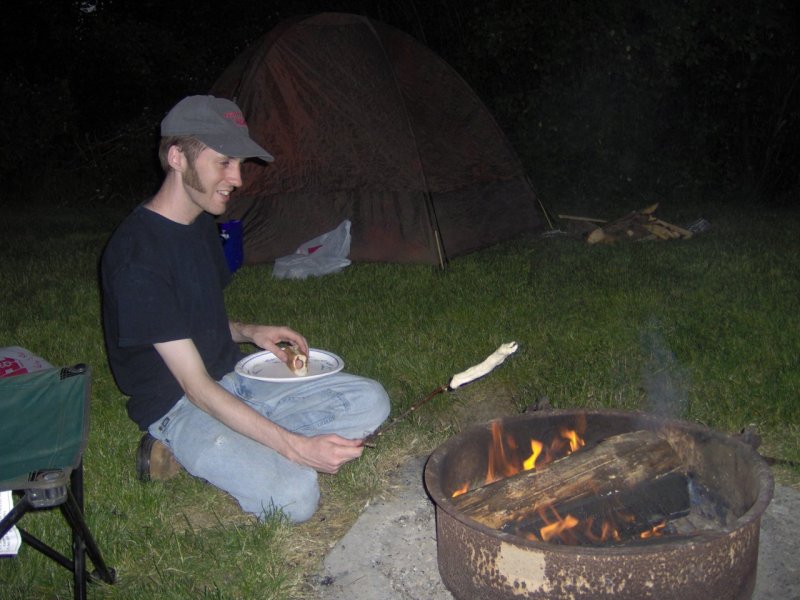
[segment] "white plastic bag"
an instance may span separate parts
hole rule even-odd
[[[286,279],[304,279],[309,276],[319,276],[339,271],[352,263],[347,257],[350,252],[351,235],[350,230],[351,224],[350,220],[345,220],[335,229],[306,242],[299,247],[294,254],[276,259],[272,273],[272,277]]]

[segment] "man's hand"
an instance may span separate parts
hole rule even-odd
[[[284,326],[254,325],[231,321],[230,326],[232,339],[238,343],[252,343],[259,347],[272,352],[284,363],[288,363],[289,357],[277,344],[284,342],[296,345],[304,354],[308,355],[308,345],[306,340],[302,335],[288,327]]]
[[[363,440],[350,440],[334,434],[325,434],[311,437],[307,437],[300,435],[295,435],[287,441],[287,446],[284,455],[294,462],[308,466],[321,473],[335,474],[346,463],[361,456],[363,449]]]

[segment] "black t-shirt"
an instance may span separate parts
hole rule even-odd
[[[241,356],[238,346],[231,338],[224,302],[223,290],[231,278],[215,223],[210,215],[203,213],[190,226],[176,223],[140,205],[120,225],[112,236],[104,252],[101,263],[104,332],[109,362],[119,389],[129,397],[127,408],[129,417],[144,430],[171,409],[184,392],[154,348],[154,343],[190,338],[196,346],[211,377],[217,380],[232,370]]]

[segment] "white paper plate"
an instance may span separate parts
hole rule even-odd
[[[337,373],[343,369],[344,363],[340,357],[330,352],[313,348],[309,350],[308,365],[308,374],[304,376],[298,376],[291,372],[288,366],[284,363],[270,351],[262,351],[249,355],[241,360],[236,364],[235,371],[242,376],[263,381],[282,383],[290,383],[300,381],[309,381]]]

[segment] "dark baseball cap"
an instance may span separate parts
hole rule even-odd
[[[275,158],[250,138],[248,128],[241,109],[230,100],[209,95],[197,95],[184,98],[173,107],[161,122],[161,136],[193,136],[207,146],[220,153],[233,158],[248,158],[255,157],[271,163]]]

